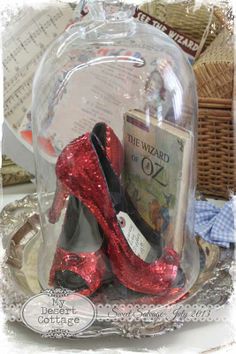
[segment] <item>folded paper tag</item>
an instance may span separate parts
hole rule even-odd
[[[151,250],[151,246],[131,219],[128,214],[123,212],[119,212],[117,216],[121,229],[129,245],[134,253],[143,260],[146,260]]]

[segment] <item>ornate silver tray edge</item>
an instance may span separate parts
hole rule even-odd
[[[32,230],[31,237],[40,237],[37,198],[35,193],[6,206],[0,214],[0,222],[2,234],[2,242],[5,249],[5,256],[0,268],[0,275],[2,280],[0,288],[0,294],[2,298],[3,309],[6,315],[8,320],[21,322],[20,312],[23,304],[33,293],[29,287],[24,282],[21,272],[16,272],[17,266],[8,262],[12,251],[15,252],[16,242],[12,241],[17,232],[28,223],[31,225]],[[187,304],[216,305],[221,306],[228,302],[233,291],[233,285],[230,273],[230,269],[233,258],[233,251],[229,250],[219,249],[217,246],[211,245],[200,239],[199,242],[204,253],[208,253],[206,265],[204,270],[200,275],[196,283],[190,293],[180,304]],[[95,325],[90,329],[75,338],[85,338],[112,335],[119,335],[131,338],[149,337],[159,335],[181,328],[185,322],[175,321],[170,322],[156,323],[147,324],[122,322],[114,322],[109,325],[105,324],[106,328],[102,327],[102,323]],[[20,274],[20,283],[16,278],[16,274]],[[20,269],[20,265],[18,265],[18,270]],[[27,241],[31,241],[29,237]]]

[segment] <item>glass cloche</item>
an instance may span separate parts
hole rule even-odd
[[[64,287],[90,298],[95,303],[111,304],[119,302],[126,304],[168,304],[176,301],[186,294],[197,278],[199,271],[199,255],[193,232],[193,213],[195,185],[196,120],[197,104],[195,82],[191,66],[181,49],[170,38],[155,27],[137,21],[133,16],[135,7],[127,1],[81,1],[81,10],[90,12],[82,19],[70,26],[47,50],[39,66],[34,80],[32,109],[34,146],[37,174],[37,185],[43,241],[39,256],[38,276],[42,289]]]

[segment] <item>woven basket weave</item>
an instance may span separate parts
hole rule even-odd
[[[231,192],[236,190],[236,185],[235,170],[236,166],[235,161],[235,149],[233,124],[232,99],[225,99],[199,98],[199,104],[198,127],[198,190],[209,196],[214,196],[228,198]]]
[[[3,162],[0,171],[2,179],[2,184],[4,187],[7,186],[20,184],[29,182],[32,178],[32,176],[22,168],[19,166],[15,165],[15,163],[5,156],[3,156]]]
[[[161,21],[167,24],[175,30],[184,35],[192,39],[198,43],[200,43],[204,32],[209,22],[209,10],[207,6],[203,5],[196,9],[195,4],[195,0],[184,0],[180,2],[176,3],[167,3],[166,0],[155,0],[151,2],[143,4],[140,8],[143,11],[151,15]],[[213,16],[211,30],[208,35],[206,39],[205,45],[208,46],[215,38],[219,34],[222,29],[222,24],[218,17]]]
[[[198,131],[198,189],[206,195],[228,198],[231,192],[236,190],[236,183],[235,176],[236,168],[233,117],[232,104],[234,81],[233,35],[232,34],[226,27],[211,44],[195,63],[194,70],[197,81],[199,100]]]
[[[226,29],[224,29],[200,57],[196,62],[194,66],[194,71],[196,76],[198,89],[198,93],[199,97],[226,98],[232,99],[233,95],[233,80],[234,74],[233,35]]]

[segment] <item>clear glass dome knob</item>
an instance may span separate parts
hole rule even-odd
[[[132,17],[135,11],[135,7],[133,3],[129,3],[129,1],[109,0],[86,0],[80,2],[77,8],[77,11],[82,12],[80,11],[89,12],[91,18],[95,20],[108,21],[120,21],[125,20]]]

